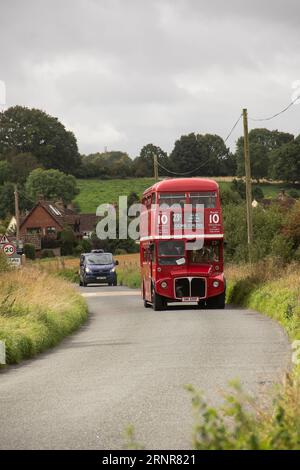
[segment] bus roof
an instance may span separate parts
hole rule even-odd
[[[213,180],[205,178],[174,178],[170,179],[167,179],[156,183],[152,186],[146,189],[143,194],[150,192],[178,192],[201,191],[217,191],[219,187],[218,183]]]

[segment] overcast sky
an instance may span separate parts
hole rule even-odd
[[[77,136],[80,152],[85,153],[103,151],[105,146],[110,150],[123,150],[135,157],[143,145],[152,142],[169,152],[180,135],[191,132],[216,133],[225,138],[244,106],[249,108],[249,116],[264,117],[279,111],[292,100],[293,84],[300,91],[300,0],[204,0],[0,0],[0,79],[6,84],[6,106],[21,105],[40,108],[59,118]],[[300,105],[295,105],[285,114],[263,126],[300,134]],[[229,142],[232,147],[242,130],[241,123]]]

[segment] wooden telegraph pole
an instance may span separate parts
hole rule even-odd
[[[247,232],[248,238],[249,258],[250,264],[252,260],[253,231],[252,210],[252,192],[251,173],[250,158],[249,147],[248,124],[248,120],[247,109],[243,109],[243,115],[244,137],[244,150],[245,166],[246,188],[246,195],[247,217]]]
[[[156,183],[158,180],[158,165],[157,154],[154,154],[153,156],[154,172],[154,177]]]
[[[16,233],[17,245],[19,248],[19,241],[20,235],[19,231],[20,223],[19,202],[19,196],[18,191],[16,183],[14,188],[15,204],[15,209],[16,227]]]

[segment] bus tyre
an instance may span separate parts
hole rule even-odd
[[[154,311],[158,311],[165,310],[166,308],[166,304],[165,299],[154,291],[153,294],[153,309]]]
[[[207,308],[210,309],[224,309],[225,307],[225,291],[221,294],[207,299],[206,304]]]

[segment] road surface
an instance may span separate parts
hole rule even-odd
[[[246,390],[257,394],[261,402],[265,399],[266,389],[272,382],[280,380],[290,361],[290,348],[286,335],[278,324],[255,312],[227,307],[225,311],[175,307],[163,312],[155,312],[150,309],[144,309],[138,292],[124,287],[95,286],[81,289],[88,302],[91,314],[88,321],[77,333],[66,339],[57,347],[19,366],[12,366],[0,373],[0,449],[118,449],[124,446],[124,429],[130,424],[134,425],[138,441],[148,449],[184,449],[191,447],[192,416],[190,398],[184,388],[185,384],[191,383],[203,390],[212,403],[220,403],[222,390],[226,389],[229,380],[239,377]]]

